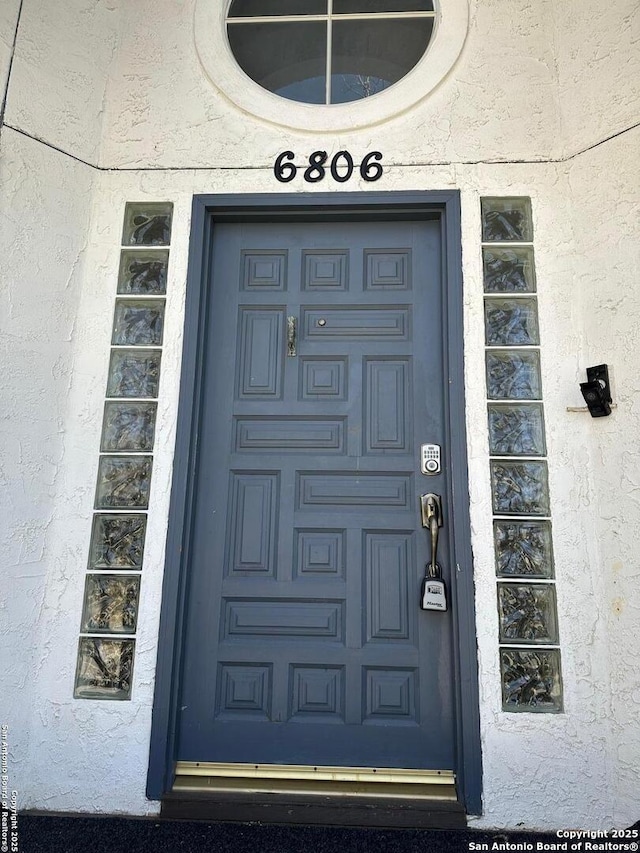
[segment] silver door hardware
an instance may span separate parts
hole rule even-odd
[[[434,475],[441,473],[441,449],[439,445],[435,444],[423,444],[421,447],[421,472],[426,475]]]
[[[421,585],[420,608],[426,610],[447,611],[446,585],[441,577],[441,570],[437,560],[439,529],[443,526],[442,505],[441,496],[431,493],[420,495],[422,525],[429,530],[431,550],[431,558],[426,567],[426,573]]]
[[[296,356],[296,316],[287,316],[287,356],[292,357]]]

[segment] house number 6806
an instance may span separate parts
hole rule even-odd
[[[350,180],[354,172],[355,167],[353,158],[349,151],[341,150],[332,157],[329,164],[329,171],[333,179],[339,183],[344,183]],[[326,166],[328,158],[327,152],[319,150],[312,153],[308,159],[308,165],[304,171],[303,179],[309,183],[316,183],[322,181],[325,177],[327,170]],[[370,182],[376,181],[383,175],[382,154],[376,150],[365,155],[358,167],[361,178],[365,181]],[[288,183],[296,177],[299,168],[293,161],[295,156],[292,151],[284,151],[276,158],[273,171],[276,178],[279,182]]]

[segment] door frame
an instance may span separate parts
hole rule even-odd
[[[174,776],[177,699],[182,665],[187,573],[189,560],[197,451],[197,432],[203,388],[203,349],[205,341],[212,237],[216,224],[233,222],[405,220],[436,219],[440,221],[443,294],[443,345],[446,445],[442,451],[451,486],[447,516],[450,520],[456,582],[452,594],[454,693],[456,748],[456,778],[459,798],[467,814],[482,814],[482,778],[478,676],[465,419],[463,308],[460,195],[458,191],[391,192],[198,195],[193,198],[188,267],[180,391],[161,608],[146,797],[157,801],[171,791]]]

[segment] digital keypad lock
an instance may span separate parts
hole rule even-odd
[[[423,444],[421,447],[421,472],[426,475],[435,475],[441,473],[441,449],[439,445],[435,444]]]

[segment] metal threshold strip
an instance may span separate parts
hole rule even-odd
[[[456,801],[455,773],[448,770],[430,770],[292,765],[250,764],[181,761],[177,763],[173,792],[211,792],[313,794],[327,796],[399,798],[403,799]]]

